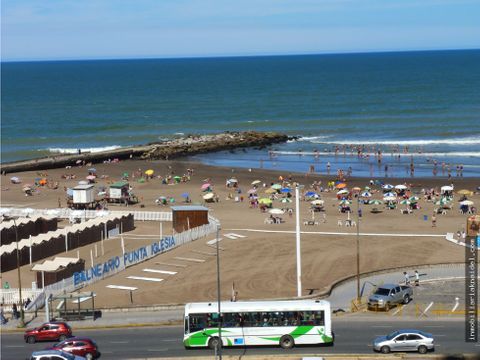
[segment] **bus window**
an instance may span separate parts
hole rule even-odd
[[[184,322],[184,330],[185,334],[188,334],[189,332],[189,324],[188,326],[189,318],[187,317],[185,317]]]
[[[325,325],[324,320],[324,311],[317,311],[315,312],[314,313],[315,321],[315,325],[319,326],[323,326]]]
[[[207,324],[207,314],[190,314],[189,319],[189,328],[190,332],[200,331],[206,328]]]

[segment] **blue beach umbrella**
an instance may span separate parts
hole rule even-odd
[[[316,192],[310,191],[308,191],[305,195],[305,196],[310,197],[316,196],[317,195]]]
[[[287,193],[291,192],[291,189],[287,188],[282,188],[280,191],[283,193]]]
[[[182,196],[180,197],[187,198],[189,197],[189,193],[184,193],[180,195]]]

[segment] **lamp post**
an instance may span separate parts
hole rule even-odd
[[[222,353],[221,351],[222,347],[221,330],[222,323],[221,308],[221,302],[220,279],[220,270],[219,247],[219,237],[220,225],[221,224],[217,223],[216,236],[216,243],[217,275],[217,292],[218,314],[218,341],[216,349],[216,353],[219,359],[222,360]]]
[[[361,301],[360,286],[360,234],[359,230],[360,224],[360,192],[357,196],[357,226],[356,247],[356,264],[357,270],[356,268],[357,292],[357,301],[359,302]]]
[[[301,258],[300,235],[300,212],[299,199],[300,195],[299,194],[299,190],[301,186],[297,185],[295,188],[295,193],[296,215],[296,249],[297,271],[297,298],[302,296],[301,273]]]
[[[18,231],[15,217],[11,217],[10,219],[13,220],[15,232],[16,246],[16,250],[17,270],[18,282],[20,313],[20,322],[18,326],[19,327],[25,327],[24,315],[24,311],[22,301],[22,292],[21,277],[20,264],[19,249],[18,245],[19,241],[18,235]]]

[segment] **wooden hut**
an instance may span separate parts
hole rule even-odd
[[[200,226],[204,225],[209,223],[208,216],[208,208],[202,206],[190,205],[184,206],[172,206],[172,216],[173,228],[175,232],[181,232]]]

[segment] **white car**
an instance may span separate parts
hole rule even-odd
[[[85,358],[83,357],[74,355],[66,352],[55,350],[42,350],[44,351],[39,351],[33,352],[31,356],[28,360],[85,360]]]

